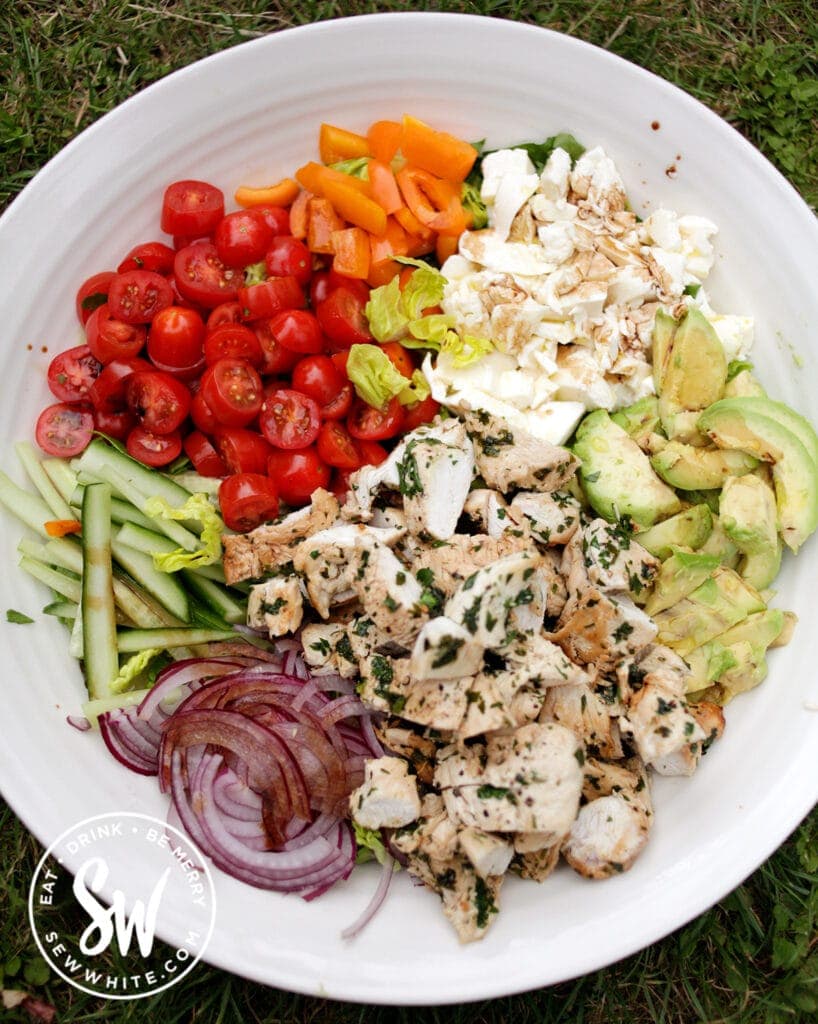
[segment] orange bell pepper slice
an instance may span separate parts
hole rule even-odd
[[[332,236],[346,227],[344,220],[339,216],[328,199],[321,197],[311,197],[307,205],[307,246],[311,252],[330,255],[334,252]]]
[[[379,120],[372,124],[367,133],[367,138],[371,154],[375,159],[388,164],[395,156],[399,148],[403,129],[399,122],[388,120]]]
[[[351,224],[362,228],[374,235],[381,235],[385,233],[387,216],[383,208],[372,199],[350,186],[349,182],[358,180],[343,176],[343,182],[328,178],[323,184],[323,193],[340,215]]]
[[[235,202],[240,206],[246,208],[262,205],[268,205],[284,207],[290,206],[297,196],[300,190],[298,183],[291,178],[285,178],[275,184],[263,187],[240,186],[234,194]]]
[[[319,132],[319,152],[321,161],[325,164],[331,164],[348,159],[370,156],[370,147],[367,137],[327,123],[322,123]]]
[[[459,186],[438,177],[423,169],[407,165],[397,172],[396,177],[400,189],[406,203],[413,215],[426,227],[437,233],[460,235],[466,227],[466,218],[459,195]]]
[[[393,214],[402,207],[404,203],[392,169],[388,164],[371,158],[368,164],[368,177],[372,198],[384,209],[387,214]]]
[[[331,182],[345,184],[350,188],[364,195],[369,195],[369,187],[366,181],[311,161],[297,170],[295,176],[302,187],[316,195],[325,195],[326,184]]]
[[[363,280],[368,277],[370,266],[370,235],[360,227],[350,227],[332,232],[331,239],[334,254],[333,263],[333,269],[340,275]]]
[[[73,534],[79,534],[82,530],[82,526],[80,521],[71,519],[65,520],[53,520],[44,522],[44,527],[47,534],[52,537],[62,537]]]
[[[372,288],[385,284],[400,272],[402,266],[395,261],[394,256],[408,255],[409,243],[408,236],[397,220],[390,216],[387,220],[387,226],[385,234],[379,237],[369,235],[370,255],[370,267],[367,279]]]
[[[478,155],[476,148],[470,144],[448,133],[436,130],[423,122],[405,114],[402,120],[402,130],[400,149],[407,162],[446,180],[458,182],[463,182],[470,172]]]
[[[442,265],[450,256],[458,252],[458,248],[459,236],[451,234],[440,234],[437,238],[435,247],[435,251],[438,262]]]
[[[308,206],[309,200],[314,197],[309,191],[301,190],[291,205],[289,213],[290,225],[290,232],[295,238],[304,239],[307,237],[308,229]]]

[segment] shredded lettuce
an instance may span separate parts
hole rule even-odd
[[[353,820],[352,822],[357,848],[356,863],[360,864],[375,860],[382,865],[386,863],[387,851],[380,832],[376,830],[365,828]]]
[[[369,157],[360,157],[339,161],[329,165],[332,169],[363,180],[368,180],[368,169]]]
[[[409,320],[404,308],[398,278],[394,278],[384,285],[372,290],[365,311],[371,333],[376,340],[382,343],[402,339],[406,331]]]
[[[441,350],[449,355],[455,368],[463,368],[469,366],[478,361],[495,348],[489,339],[468,335],[461,336],[455,331],[449,331],[447,335]]]
[[[261,283],[267,279],[267,273],[265,261],[261,261],[256,263],[247,265],[244,269],[244,286],[249,287],[253,285]]]
[[[727,382],[731,381],[742,372],[747,371],[752,371],[754,368],[753,363],[745,360],[732,360],[728,363],[727,372]]]
[[[431,391],[423,374],[416,370],[410,379],[400,373],[383,350],[376,345],[360,344],[351,346],[346,368],[346,372],[359,397],[373,407],[383,409],[391,399],[397,396],[401,404],[413,404],[426,398]]]
[[[416,267],[415,271],[407,283],[402,293],[402,301],[404,310],[411,321],[418,318],[423,309],[439,304],[443,298],[446,284],[446,279],[440,272],[423,261],[407,257],[396,257],[397,262]]]
[[[141,651],[131,656],[120,666],[119,673],[110,685],[110,693],[119,694],[128,689],[130,685],[146,668],[150,662],[162,652],[162,648],[154,648]]]
[[[154,553],[153,557],[156,568],[166,572],[174,572],[180,569],[213,564],[220,560],[222,552],[221,535],[224,528],[224,524],[205,493],[192,494],[180,508],[174,508],[160,496],[151,497],[145,504],[145,513],[152,517],[183,521],[191,520],[201,522],[202,530],[200,536],[201,547],[195,551],[189,552],[181,548],[169,553]]]
[[[480,185],[467,180],[463,184],[461,192],[461,201],[465,210],[471,213],[472,217],[471,230],[477,230],[485,228],[488,223],[488,215],[486,206],[480,195]]]

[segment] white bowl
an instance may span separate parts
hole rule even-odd
[[[765,159],[724,122],[679,90],[606,52],[552,32],[498,20],[435,14],[393,14],[326,22],[267,37],[206,59],[150,87],[82,133],[37,176],[0,221],[0,276],[5,298],[0,372],[5,399],[0,415],[5,468],[12,464],[11,442],[31,435],[35,413],[48,400],[43,375],[51,354],[81,340],[73,312],[74,290],[89,273],[109,267],[135,243],[156,236],[162,188],[176,178],[212,179],[229,194],[237,184],[276,181],[316,153],[318,124],[324,120],[360,130],[376,118],[411,114],[494,147],[572,130],[586,144],[601,143],[616,160],[640,214],[660,206],[708,215],[720,226],[711,300],[720,311],[752,313],[758,326],[754,358],[770,393],[806,413],[811,408],[818,355],[818,226],[805,204]],[[562,868],[543,885],[507,880],[500,915],[483,942],[461,948],[434,895],[398,877],[383,911],[356,941],[342,942],[339,929],[356,917],[376,883],[376,869],[362,869],[313,904],[252,889],[217,873],[217,926],[205,958],[220,967],[287,990],[366,1002],[404,1004],[458,1002],[510,993],[564,980],[612,962],[662,937],[711,905],[739,883],[778,846],[818,799],[818,714],[806,708],[818,700],[811,664],[818,619],[813,592],[818,550],[814,541],[781,572],[778,603],[801,617],[793,644],[772,654],[770,677],[760,688],[729,706],[726,736],[711,750],[694,779],[658,779],[655,787],[656,827],[645,852],[629,873],[603,883],[589,882]],[[165,804],[153,780],[136,777],[112,761],[97,736],[79,734],[64,724],[83,699],[82,681],[57,623],[2,627],[5,704],[0,766],[4,796],[44,844],[81,819],[119,808],[164,815]],[[43,593],[13,568],[18,530],[9,520],[2,535],[2,606],[38,609]],[[179,937],[183,920],[166,923],[166,938]]]

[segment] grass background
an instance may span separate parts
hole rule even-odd
[[[779,167],[814,209],[818,206],[818,4],[801,0],[484,0],[422,4],[305,0],[295,4],[204,0],[6,0],[0,7],[0,205],[8,202],[46,161],[88,124],[145,85],[207,54],[289,26],[334,17],[405,9],[459,11],[515,19],[566,32],[608,49],[680,85],[735,125]],[[663,941],[615,965],[578,980],[528,994],[455,1008],[379,1009],[297,996],[263,987],[203,966],[155,1002],[104,1003],[73,989],[49,973],[30,936],[24,905],[40,848],[7,807],[0,805],[0,987],[24,990],[56,1008],[59,1021],[266,1022],[447,1021],[588,1024],[807,1024],[818,1019],[818,809],[770,860],[720,904]],[[8,1020],[30,1020],[29,1011],[19,1008],[7,1012]]]

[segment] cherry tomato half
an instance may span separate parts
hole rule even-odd
[[[361,456],[361,465],[370,465],[375,466],[379,465],[387,459],[389,454],[386,448],[377,442],[373,441],[358,439],[356,443]]]
[[[213,436],[215,446],[226,465],[229,473],[266,473],[267,461],[273,447],[257,432],[243,428],[224,427],[216,430]]]
[[[312,256],[306,245],[301,241],[286,233],[272,239],[264,256],[267,272],[271,277],[293,276],[301,286],[307,285],[312,275]]]
[[[205,332],[204,322],[200,314],[193,309],[172,305],[160,311],[154,318],[150,327],[147,343],[147,353],[154,362],[165,368],[185,371],[197,365],[203,359],[203,344]]]
[[[343,287],[357,295],[364,307],[369,300],[370,294],[370,287],[362,280],[348,277],[339,273],[331,267],[328,273],[328,288],[330,292],[339,287]]]
[[[356,444],[343,424],[337,421],[327,421],[321,424],[316,443],[317,452],[320,458],[329,465],[342,470],[355,470],[362,465],[361,455]]]
[[[237,291],[238,300],[242,307],[245,319],[254,320],[266,317],[272,317],[285,310],[304,308],[307,299],[294,276],[271,278],[248,287],[239,287]]]
[[[278,494],[274,484],[269,476],[255,473],[240,473],[226,478],[219,487],[219,502],[223,519],[229,528],[238,532],[248,532],[262,523],[277,518],[279,506]]]
[[[91,275],[79,288],[76,298],[76,309],[78,320],[84,325],[95,309],[107,302],[109,283],[116,275],[112,270]]]
[[[92,437],[94,428],[94,417],[88,409],[61,403],[49,406],[40,413],[35,428],[35,436],[38,444],[48,455],[68,458],[77,455],[86,448]]]
[[[405,420],[405,412],[397,397],[393,397],[384,410],[376,409],[359,399],[355,404],[347,422],[347,426],[351,436],[357,439],[379,441],[393,437],[402,431]]]
[[[316,354],[307,356],[299,360],[292,370],[292,385],[294,389],[312,398],[321,406],[327,405],[337,396],[347,381],[329,356]]]
[[[140,358],[122,360],[114,360],[104,367],[98,377],[89,388],[88,394],[95,409],[107,413],[115,413],[120,412],[124,409],[126,400],[126,386],[129,379],[135,372],[150,371],[154,369],[147,361]]]
[[[312,399],[295,391],[283,388],[278,388],[271,391],[264,400],[259,416],[259,426],[264,437],[275,447],[290,450],[305,449],[314,442],[318,434],[320,426],[320,412],[317,403]]]
[[[405,418],[403,428],[405,432],[411,431],[421,425],[432,421],[438,413],[440,409],[440,404],[430,395],[424,399],[412,405],[405,407]]]
[[[201,237],[212,232],[224,215],[224,196],[220,189],[208,183],[194,180],[181,180],[171,184],[164,193],[160,225],[162,230],[170,235]]]
[[[283,207],[279,207],[270,205],[262,205],[264,206],[253,207],[254,212],[262,215],[272,231],[273,236],[286,235],[290,233],[290,225],[289,210]]]
[[[151,370],[134,373],[128,380],[125,386],[126,400],[129,408],[134,412],[143,428],[151,433],[159,435],[171,434],[179,428],[187,416],[191,403],[191,395],[188,389],[177,379],[162,371]]]
[[[314,445],[298,451],[273,451],[268,460],[267,466],[269,475],[274,482],[281,499],[291,506],[300,506],[306,504],[315,490],[321,487],[326,488],[330,480],[331,470],[320,458]]]
[[[260,411],[264,397],[262,382],[256,370],[248,363],[241,359],[221,359],[207,369],[201,379],[201,395],[219,423],[226,426],[243,427],[252,422]]]
[[[61,402],[77,402],[88,398],[92,386],[100,374],[102,367],[101,363],[96,359],[87,345],[79,345],[60,353],[52,359],[47,372],[48,387]]]
[[[178,289],[185,298],[209,309],[214,308],[228,301],[235,299],[243,282],[243,275],[240,270],[226,267],[219,257],[215,246],[207,241],[197,241],[180,249],[176,254],[174,262],[174,275]]]
[[[158,312],[173,303],[173,290],[167,279],[160,274],[151,271],[133,270],[116,276],[109,284],[108,303],[112,316],[129,324],[148,324]]]
[[[104,303],[92,313],[86,324],[86,335],[87,345],[96,359],[104,365],[115,359],[126,359],[135,357],[145,344],[146,330],[143,325],[124,322],[113,315],[108,304]]]
[[[165,275],[172,272],[175,253],[172,248],[159,241],[154,241],[136,245],[126,256],[117,268],[119,274],[132,270],[141,270],[152,271]]]
[[[212,329],[208,329],[204,345],[204,353],[206,365],[212,365],[221,359],[230,358],[243,359],[257,369],[261,369],[265,362],[265,355],[257,334],[248,326],[238,323],[225,323]]]
[[[325,300],[319,303],[316,309],[316,315],[323,332],[338,346],[348,348],[355,344],[369,343],[373,340],[364,311],[366,303],[359,294],[346,286],[340,286],[331,291]]]
[[[208,333],[221,325],[230,324],[242,323],[244,319],[242,315],[242,306],[236,301],[228,301],[220,304],[213,309],[208,316],[206,325]]]
[[[198,430],[194,430],[185,437],[183,443],[184,450],[197,472],[203,476],[214,477],[224,477],[228,475],[228,469],[225,463],[209,439]]]
[[[243,267],[264,259],[267,248],[273,239],[273,231],[263,216],[251,209],[228,213],[216,226],[213,239],[220,258],[225,265],[232,267]]]
[[[298,353],[287,349],[276,340],[271,331],[271,318],[264,318],[255,321],[250,325],[254,331],[262,348],[264,359],[260,372],[264,375],[284,374],[290,371],[299,359]]]
[[[136,424],[136,419],[132,412],[127,409],[115,412],[94,408],[93,413],[94,427],[96,431],[118,440],[124,441]]]
[[[131,430],[127,437],[126,444],[126,449],[131,456],[146,465],[154,467],[163,466],[172,462],[181,454],[182,448],[181,434],[177,431],[166,434],[156,434],[138,425]]]
[[[289,350],[302,354],[316,354],[322,352],[325,344],[323,335],[316,317],[309,311],[302,309],[290,309],[279,313],[270,319],[270,329],[276,341]]]
[[[219,428],[219,423],[200,391],[193,396],[189,413],[191,419],[195,427],[204,434],[211,435]]]

